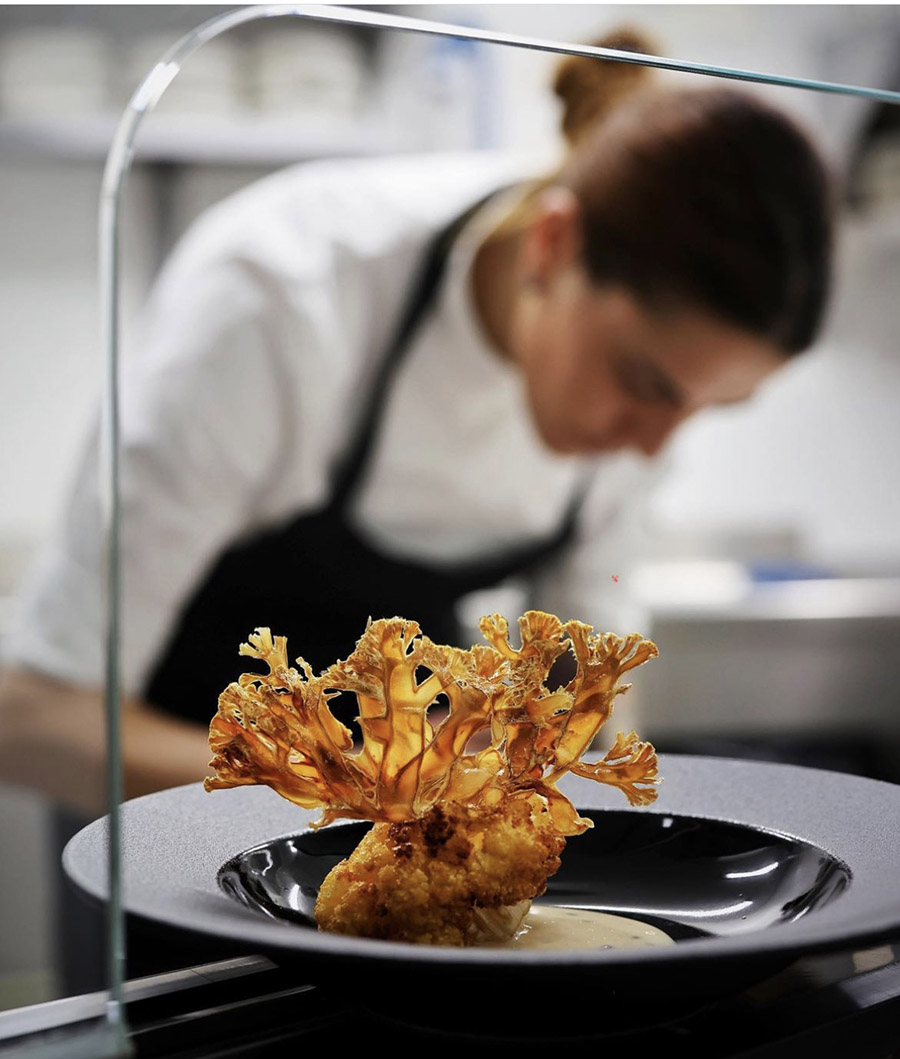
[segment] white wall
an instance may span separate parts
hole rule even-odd
[[[22,564],[45,537],[57,516],[80,441],[96,409],[103,377],[98,300],[96,233],[100,178],[100,163],[74,163],[17,155],[0,167],[0,454],[0,597],[18,579]],[[132,308],[145,291],[149,267],[146,250],[149,241],[146,187],[138,175],[129,193],[123,239],[128,248],[124,304]]]
[[[4,454],[0,511],[4,534],[26,536],[49,522],[62,489],[74,439],[82,432],[99,378],[100,361],[96,338],[97,323],[94,231],[99,176],[93,167],[66,167],[29,162],[0,166],[0,229],[3,233],[3,252],[0,258],[0,319],[2,323],[2,357],[0,361],[0,412]]]

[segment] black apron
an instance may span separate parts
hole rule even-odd
[[[565,546],[573,536],[585,485],[577,490],[558,530],[547,539],[486,560],[440,565],[389,557],[366,542],[352,526],[348,512],[365,478],[392,383],[418,327],[435,299],[453,240],[468,218],[483,204],[483,199],[440,233],[429,247],[394,337],[385,354],[352,441],[338,469],[327,506],[227,549],[185,607],[144,691],[146,700],[166,711],[207,725],[215,712],[219,693],[241,673],[259,664],[238,657],[238,647],[257,626],[268,626],[275,635],[286,635],[290,660],[302,655],[316,673],[350,653],[370,618],[399,616],[416,621],[432,641],[462,646],[455,605],[467,593],[497,584],[514,575],[530,573]]]

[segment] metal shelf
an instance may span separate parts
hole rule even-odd
[[[378,119],[300,116],[256,116],[236,117],[196,117],[188,115],[151,115],[143,131],[136,155],[137,162],[185,165],[273,166],[324,157],[371,156],[411,152],[421,148],[405,139],[398,131],[386,128]],[[106,157],[118,118],[112,114],[0,120],[0,152],[38,155],[66,161],[100,161]]]

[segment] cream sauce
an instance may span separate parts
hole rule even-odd
[[[590,910],[541,905],[535,905],[529,911],[520,930],[510,939],[496,945],[505,949],[578,949],[656,947],[674,945],[673,939],[661,930],[648,924],[627,917]]]

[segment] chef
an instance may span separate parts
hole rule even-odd
[[[190,231],[162,271],[122,382],[123,754],[126,794],[131,797],[205,776],[208,726],[219,692],[246,668],[236,651],[255,626],[268,625],[317,670],[350,652],[369,615],[411,617],[437,642],[460,642],[458,603],[472,592],[515,579],[529,586],[529,604],[610,628],[608,601],[629,551],[633,503],[646,493],[658,455],[679,425],[701,409],[747,400],[778,367],[813,341],[823,314],[830,270],[831,216],[829,181],[816,152],[790,120],[755,97],[729,88],[662,90],[647,85],[640,67],[572,58],[557,76],[570,152],[557,173],[538,179],[506,158],[462,156],[307,164],[272,175],[210,210]],[[102,810],[103,556],[96,450],[85,454],[63,524],[26,594],[0,694],[0,768],[7,779],[38,785],[59,801],[90,815]]]

